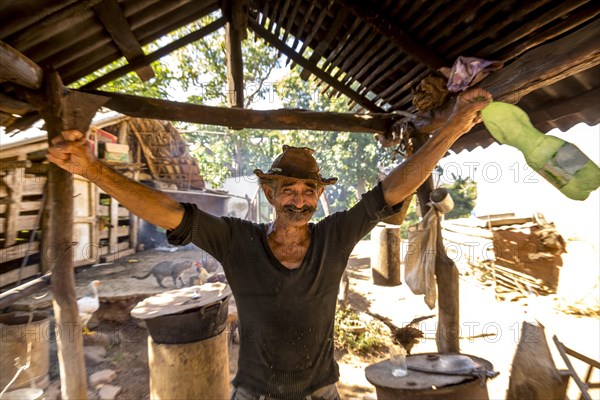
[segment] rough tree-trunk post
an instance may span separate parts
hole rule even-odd
[[[44,229],[40,253],[42,270],[52,272],[51,286],[53,295],[53,304],[61,386],[61,398],[66,399],[87,399],[87,379],[83,354],[83,343],[76,296],[73,257],[73,181],[72,174],[50,163],[48,167],[48,179],[47,198],[43,224]],[[41,91],[25,91],[26,95],[45,121],[49,144],[66,128],[86,131],[93,116],[97,110],[109,98],[68,91],[64,88],[61,78],[56,71],[45,71]],[[40,86],[29,85],[32,89]]]
[[[437,282],[438,300],[438,325],[436,335],[436,344],[439,353],[456,353],[460,352],[459,341],[459,281],[458,270],[455,264],[447,255],[443,243],[440,224],[438,224],[436,253],[436,260],[435,273]],[[429,195],[433,189],[433,178],[430,176],[417,191],[417,194],[421,211],[421,215],[425,215],[428,210]],[[421,136],[417,136],[415,143],[415,152],[424,144],[425,138]]]
[[[243,69],[242,42],[246,37],[248,2],[241,0],[226,0],[223,5],[223,9],[226,20],[226,45],[227,67],[228,92],[229,106],[237,108],[244,108],[244,90]]]
[[[73,189],[72,174],[50,163],[48,169],[48,190],[47,213],[50,223],[43,225],[51,230],[44,238],[48,241],[42,247],[42,261],[52,273],[51,288],[52,286],[54,315],[61,384],[61,395],[63,399],[87,399],[87,380],[83,352],[83,343],[75,289],[75,282],[73,260]],[[62,82],[57,72],[53,71],[45,74],[45,106],[39,110],[45,121],[49,143],[63,131],[62,115],[63,111],[62,101],[63,87]]]

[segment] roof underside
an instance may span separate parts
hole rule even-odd
[[[469,0],[404,1],[362,0],[255,0],[250,2],[249,28],[270,31],[272,44],[285,45],[285,53],[294,52],[306,61],[302,76],[306,79],[312,76],[321,82],[324,73],[336,81],[336,88],[322,81],[322,89],[329,95],[352,93],[357,109],[367,112],[414,111],[411,94],[422,79],[443,66],[450,67],[458,55],[503,61],[506,66],[528,51],[579,30],[596,21],[600,12],[600,2],[589,0],[552,0],[523,2],[518,0],[477,1]],[[53,66],[67,85],[124,56],[131,62],[141,55],[141,46],[219,9],[220,1],[212,0],[23,0],[0,2],[0,39],[24,54],[40,66]],[[581,121],[591,125],[600,123],[600,113],[597,101],[590,101],[590,97],[600,86],[600,67],[596,66],[533,92],[523,98],[520,103],[540,128],[546,130],[556,127],[565,130]],[[488,145],[494,140],[480,127],[454,147],[455,151]],[[130,33],[124,37],[107,24],[106,9],[111,20],[125,21]],[[0,84],[0,92],[16,98],[13,87],[7,82]],[[5,126],[10,124],[10,118],[3,121]]]

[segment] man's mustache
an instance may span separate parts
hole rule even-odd
[[[293,205],[287,205],[282,207],[283,211],[302,212],[314,212],[316,211],[316,207],[306,205],[300,208],[297,207]]]

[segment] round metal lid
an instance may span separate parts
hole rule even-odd
[[[168,315],[176,314],[215,303],[231,295],[231,290],[227,284],[216,282],[193,286],[165,292],[149,297],[138,303],[130,313],[135,318],[146,320]]]

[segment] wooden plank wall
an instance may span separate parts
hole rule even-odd
[[[39,216],[47,175],[44,155],[47,144],[44,140],[1,151],[0,157],[0,288],[10,285],[21,279],[26,279],[41,273],[39,262],[40,256],[40,235]],[[131,217],[128,211],[86,179],[75,176],[74,187],[74,266],[79,267],[100,262],[108,262],[134,253],[130,240]],[[26,254],[29,260],[21,271],[21,265]],[[30,244],[32,233],[33,239]]]

